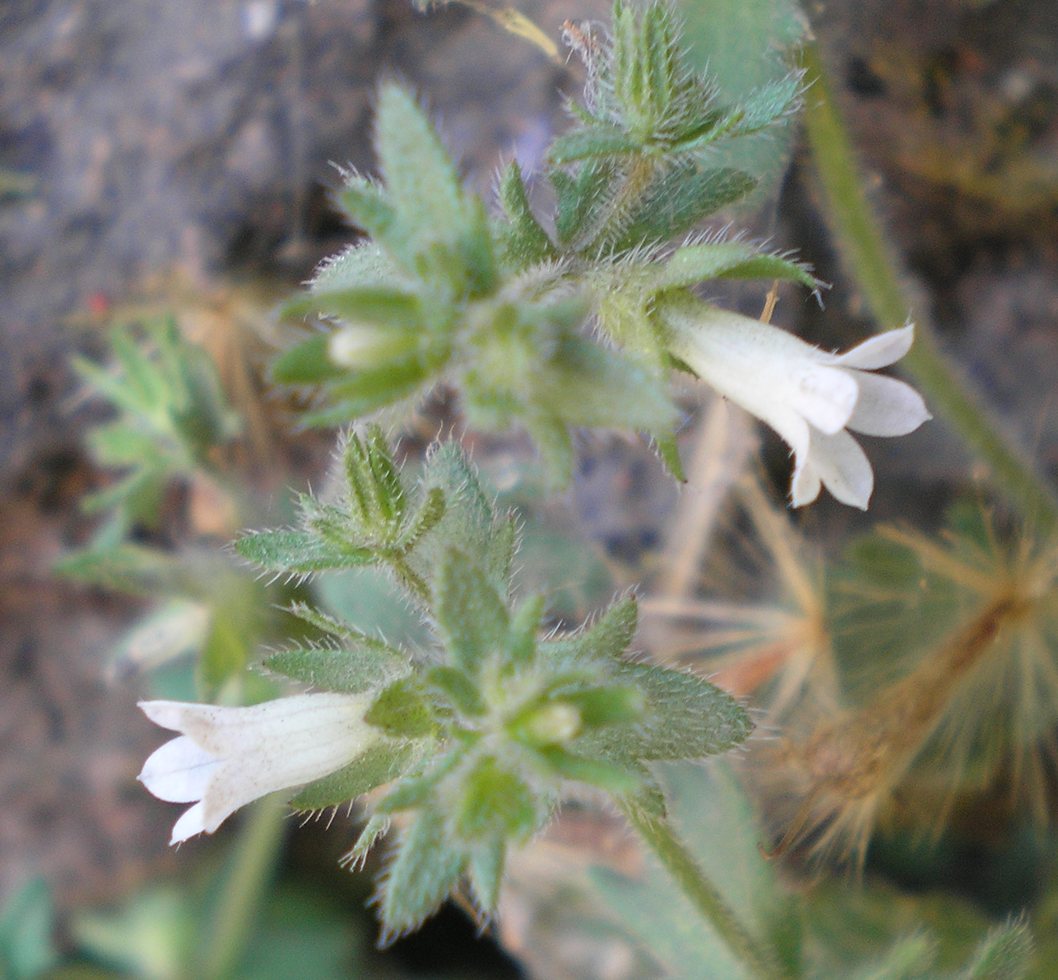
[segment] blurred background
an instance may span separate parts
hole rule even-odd
[[[54,574],[55,563],[87,543],[99,524],[78,502],[114,480],[86,448],[85,433],[109,416],[105,401],[89,398],[70,356],[105,357],[110,326],[166,315],[215,358],[227,396],[247,422],[229,461],[254,489],[238,513],[263,525],[280,523],[288,489],[324,479],[332,437],[291,433],[291,406],[267,390],[261,370],[282,336],[271,315],[275,304],[352,236],[330,204],[340,165],[371,171],[371,106],[376,79],[396,75],[420,91],[475,190],[488,194],[497,164],[513,157],[531,172],[563,118],[561,94],[580,90],[580,65],[558,64],[471,9],[445,8],[424,16],[401,0],[7,0],[0,8],[0,767],[0,900],[7,944],[28,941],[26,975],[52,969],[176,977],[195,917],[233,860],[237,828],[171,852],[166,845],[175,809],[150,798],[134,777],[160,737],[134,707],[137,696],[188,690],[177,669],[164,683],[146,679],[143,633],[131,655],[128,629],[152,609],[150,600]],[[807,10],[856,143],[870,199],[883,216],[917,305],[933,317],[945,347],[1044,472],[1058,476],[1058,11],[1052,0],[830,0]],[[331,826],[283,824],[286,843],[237,974],[247,976],[519,976],[521,968],[455,909],[384,955],[375,953],[369,881],[336,868],[357,821],[341,812]],[[584,442],[575,490],[546,508],[528,558],[570,585],[557,604],[572,621],[655,568],[677,495],[646,448],[597,438]],[[947,504],[974,485],[974,467],[938,421],[911,437],[870,446],[879,482],[869,518],[825,500],[795,518],[805,536],[831,549],[878,520],[901,518],[935,529]],[[846,280],[820,213],[817,187],[796,138],[791,166],[752,220],[752,231],[798,253],[832,286],[823,311],[807,296],[783,292],[775,321],[826,347],[844,346],[876,330],[854,285]],[[165,549],[190,533],[218,552],[237,529],[226,501],[203,484],[192,484],[163,500],[160,526],[142,532],[142,541]],[[1019,840],[1007,836],[996,850],[959,851],[949,877],[1002,912],[1001,888],[1020,889],[1039,852],[1030,844],[1011,885],[982,881]],[[563,21],[603,19],[608,3],[522,0],[520,7],[556,41]],[[631,953],[610,963],[589,943],[593,968],[537,960],[535,975],[636,975]],[[516,891],[504,924],[506,943],[534,962],[527,924],[537,891]],[[630,867],[620,833],[608,841],[572,816],[558,833],[559,843],[592,840],[601,860]],[[477,457],[498,490],[522,448],[481,440]],[[785,448],[765,434],[766,481],[782,491],[789,474]],[[423,417],[418,437],[429,439],[451,410],[440,397]],[[572,527],[591,536],[593,552],[561,547]],[[737,300],[755,313],[764,295],[743,291]]]

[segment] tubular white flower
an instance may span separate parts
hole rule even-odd
[[[155,797],[170,802],[195,802],[175,823],[170,843],[175,844],[201,832],[212,833],[237,809],[271,792],[301,786],[333,773],[355,759],[378,739],[381,733],[363,720],[372,696],[320,693],[286,697],[249,707],[229,707],[169,701],[140,702],[139,706],[156,725],[183,733],[160,747],[148,758],[138,778]]]
[[[667,330],[669,351],[720,393],[767,423],[790,445],[796,459],[791,485],[791,505],[798,507],[815,501],[823,485],[840,502],[866,510],[873,488],[873,472],[865,454],[846,429],[872,436],[896,436],[910,433],[931,417],[920,395],[905,382],[867,372],[893,364],[907,353],[913,341],[913,325],[880,334],[839,355],[823,351],[774,326],[695,301],[663,305],[658,311]]]

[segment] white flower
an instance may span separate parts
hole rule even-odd
[[[269,793],[302,785],[327,776],[352,761],[379,738],[380,732],[363,721],[372,696],[319,693],[286,697],[249,707],[229,707],[169,701],[140,702],[139,707],[158,726],[183,733],[157,749],[147,760],[138,778],[155,797],[170,802],[195,802],[174,824],[171,841],[173,845],[201,832],[213,833],[233,811]]]
[[[665,305],[658,310],[668,331],[669,351],[720,393],[767,423],[791,446],[795,459],[790,498],[795,508],[816,500],[822,484],[839,501],[865,510],[873,489],[873,471],[863,451],[846,429],[872,436],[896,436],[910,433],[931,417],[920,395],[905,382],[867,372],[893,364],[907,353],[913,341],[913,325],[880,334],[839,355],[822,351],[771,325],[695,301]]]

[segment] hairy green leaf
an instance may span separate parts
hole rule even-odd
[[[753,190],[757,181],[748,174],[729,168],[704,168],[692,161],[685,161],[660,174],[629,213],[619,215],[619,220],[607,235],[607,243],[617,252],[668,240],[686,231],[721,208],[743,198]]]
[[[739,242],[719,242],[684,246],[676,250],[661,266],[653,269],[649,279],[650,287],[657,290],[690,287],[713,278],[756,279],[777,279],[797,282],[811,289],[817,289],[818,282],[803,265],[776,255],[763,254],[752,245]]]
[[[364,322],[407,329],[421,328],[423,317],[420,299],[415,294],[384,286],[365,285],[327,291],[316,291],[294,298],[283,305],[280,312],[283,317],[296,317],[322,313],[354,322]]]
[[[351,545],[343,547],[332,541],[324,541],[316,534],[305,531],[287,530],[254,532],[235,541],[236,550],[240,556],[266,570],[294,574],[307,574],[325,570],[357,567],[373,562],[374,556],[370,549]]]
[[[417,739],[433,734],[436,728],[432,708],[413,678],[402,678],[393,682],[380,692],[365,715],[365,721],[396,738]]]
[[[297,811],[312,811],[343,804],[398,778],[417,762],[423,751],[421,746],[411,742],[386,739],[372,745],[348,765],[302,789],[291,801],[291,806]]]
[[[296,647],[273,654],[263,661],[263,666],[269,671],[323,690],[348,693],[356,693],[382,687],[408,672],[409,660],[406,655],[378,640],[365,635],[351,636],[348,632],[343,636],[341,648],[315,645]]]
[[[672,760],[700,758],[729,750],[745,741],[753,727],[747,712],[734,698],[714,685],[692,674],[646,664],[623,663],[614,671],[613,680],[636,686],[648,701],[641,722],[636,726],[605,728],[585,736],[593,751],[599,751],[614,759],[647,760]]]
[[[599,122],[589,126],[576,129],[559,137],[552,143],[549,153],[551,161],[559,166],[590,159],[625,156],[641,151],[641,144],[633,137],[615,125]]]
[[[428,381],[433,369],[425,364],[421,357],[417,356],[376,368],[368,368],[351,373],[345,373],[341,379],[329,383],[325,389],[330,406],[306,413],[301,420],[304,424],[314,426],[332,426],[357,419],[409,397],[420,391]]]
[[[535,264],[555,260],[559,256],[550,239],[533,214],[519,166],[516,161],[511,161],[502,174],[499,185],[499,196],[508,220],[501,232],[504,258],[508,265],[515,269],[524,269]]]
[[[345,375],[349,369],[337,365],[330,359],[329,352],[330,334],[318,333],[282,352],[271,364],[271,377],[275,383],[292,385],[315,384],[335,379]]]
[[[506,604],[486,576],[466,554],[453,550],[447,555],[440,568],[435,586],[435,614],[444,642],[455,665],[471,676],[477,674],[486,658],[498,655],[506,644],[509,620]]]
[[[460,780],[460,795],[456,805],[452,827],[459,838],[471,846],[481,841],[500,838],[524,841],[537,829],[542,816],[537,810],[537,798],[531,789],[520,777],[501,766],[496,759],[487,756],[478,760],[470,771]]]
[[[470,852],[467,871],[475,903],[480,910],[486,914],[495,912],[498,902],[507,849],[503,840],[477,842]]]
[[[422,809],[401,837],[393,859],[381,884],[381,917],[385,941],[415,928],[438,908],[458,882],[465,863],[464,853],[447,839],[440,814]]]
[[[628,596],[611,605],[594,623],[573,634],[542,642],[540,646],[541,654],[551,661],[572,665],[589,661],[606,661],[619,658],[631,643],[636,630],[638,611],[634,597]]]

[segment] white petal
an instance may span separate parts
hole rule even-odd
[[[170,730],[183,731],[186,709],[199,706],[177,701],[156,700],[138,702],[138,706],[151,721],[160,727]]]
[[[190,808],[178,819],[173,828],[170,841],[170,845],[178,844],[206,830],[203,821],[203,805],[199,803]]]
[[[872,370],[891,365],[906,355],[913,343],[914,327],[912,323],[907,326],[872,337],[843,354],[836,357],[832,364],[864,370]]]
[[[931,417],[920,394],[905,383],[893,378],[854,371],[860,394],[848,424],[849,428],[867,435],[892,437],[910,434]]]
[[[218,759],[198,746],[186,736],[181,736],[164,744],[147,759],[138,778],[155,797],[170,802],[193,802],[201,799],[206,791],[210,779],[219,764]]]
[[[818,366],[809,368],[793,364],[789,366],[792,379],[796,381],[796,387],[789,400],[790,405],[795,409],[814,427],[826,433],[838,432],[848,423],[858,399],[858,386],[849,372],[840,369]]]
[[[829,436],[813,431],[811,435],[810,461],[828,491],[840,502],[866,510],[873,490],[873,472],[865,454],[857,442],[845,430]]]
[[[855,380],[845,371],[821,362],[821,352],[781,329],[735,314],[696,303],[691,309],[665,308],[665,321],[670,329],[669,346],[671,351],[720,393],[771,425],[770,416],[778,411],[793,410],[822,431],[833,432],[840,430],[851,416],[858,394]]]
[[[281,790],[290,789],[330,775],[359,756],[380,737],[380,731],[363,720],[371,701],[371,694],[350,695],[329,693],[292,696],[249,707],[230,707],[172,702],[145,702],[140,706],[157,724],[183,731],[184,735],[165,744],[148,759],[141,777],[149,789],[161,798],[177,802],[202,801],[181,817],[173,831],[174,842],[204,831],[212,833],[234,811],[259,797]]]
[[[806,454],[797,459],[791,481],[791,505],[796,508],[812,503],[817,499],[821,489],[821,479],[810,457]]]

